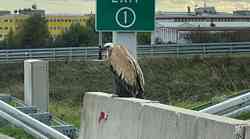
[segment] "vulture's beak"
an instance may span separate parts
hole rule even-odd
[[[103,47],[101,51],[102,53],[103,58],[106,59],[107,59],[108,55],[108,48],[104,47]]]

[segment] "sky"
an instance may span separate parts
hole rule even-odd
[[[83,14],[93,12],[95,12],[95,0],[0,0],[0,10],[9,10],[13,11],[15,9],[23,8],[27,8],[31,7],[32,4],[37,4],[38,8],[45,9],[48,14]],[[186,7],[190,5],[193,9],[196,5],[201,6],[203,6],[204,0],[156,0],[156,10],[159,11],[159,10],[164,11],[186,11]],[[237,9],[250,9],[250,0],[206,0],[208,6],[215,6],[217,10],[218,11],[227,12],[231,12]]]

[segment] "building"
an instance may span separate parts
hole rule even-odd
[[[0,16],[8,14],[12,13],[10,11],[0,10]]]
[[[46,20],[47,18],[48,24],[48,28],[50,33],[53,38],[55,38],[60,35],[64,32],[68,30],[72,24],[74,24],[78,23],[82,25],[85,25],[86,21],[88,18],[88,16],[82,15],[45,15]],[[36,11],[36,12],[21,14],[8,14],[0,15],[0,41],[5,39],[8,35],[11,30],[14,32],[15,32],[21,27],[25,20],[26,19],[35,13],[39,13],[39,11]]]
[[[30,15],[28,16],[36,15],[40,15],[45,16],[45,10],[33,9],[29,8],[27,9],[21,9],[17,12],[21,15]]]
[[[46,19],[48,20],[48,28],[50,33],[53,38],[55,38],[60,35],[64,32],[68,30],[72,24],[76,24],[79,23],[81,25],[85,25],[86,21],[88,18],[88,16],[78,15],[46,15]]]
[[[6,15],[0,16],[0,40],[3,40],[8,37],[9,32],[11,31],[15,32],[21,27],[24,22],[27,17],[28,19],[28,16],[24,15],[16,15],[12,14],[8,14]]]
[[[154,45],[154,43],[192,43],[191,36],[191,32],[199,32],[206,31],[210,32],[241,31],[250,31],[250,11],[235,11],[233,14],[229,13],[217,12],[214,7],[205,7],[195,8],[192,13],[189,6],[187,12],[158,12],[156,18],[156,30],[152,34],[151,41]]]

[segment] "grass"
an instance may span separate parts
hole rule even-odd
[[[228,57],[206,58],[195,57],[193,58],[148,58],[140,59],[140,64],[144,74],[146,83],[145,90],[145,95],[146,99],[154,100],[166,104],[174,105],[191,109],[194,107],[202,105],[212,100],[215,102],[222,100],[225,96],[234,95],[236,92],[250,88],[250,61],[250,57]],[[102,62],[88,62],[84,61],[76,62],[64,61],[66,62],[50,62],[49,68],[50,74],[50,104],[49,108],[52,113],[58,117],[78,127],[80,126],[80,108],[82,101],[85,92],[94,92],[98,91],[110,93],[112,92],[112,75],[109,70],[109,66]],[[23,63],[16,64],[0,64],[0,71],[4,71],[0,73],[0,93],[9,93],[21,99],[23,98]]]
[[[13,137],[17,139],[32,139],[34,138],[26,133],[25,132],[23,129],[12,127],[14,126],[8,126],[0,128],[0,133],[4,134],[8,136]]]
[[[56,102],[58,103],[52,102],[53,103],[49,105],[49,111],[55,115],[53,116],[55,116],[60,119],[74,125],[75,127],[80,128],[80,106],[73,105],[69,103],[61,102]]]
[[[249,120],[250,118],[250,112],[244,112],[246,113],[242,113],[240,116],[236,117],[236,119],[247,120]]]

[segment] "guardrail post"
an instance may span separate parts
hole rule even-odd
[[[86,48],[84,48],[85,55],[85,59],[86,61],[88,57],[88,53]]]
[[[56,61],[56,48],[53,48],[53,60]]]
[[[6,50],[6,60],[8,63],[9,59],[8,54],[8,50]]]
[[[152,47],[150,49],[150,54],[152,58],[154,55],[154,48],[152,44]]]
[[[204,43],[203,48],[203,57],[206,57],[206,45]]]
[[[32,53],[31,49],[28,50],[29,54],[29,59],[32,59]]]
[[[41,111],[42,112],[46,112],[48,111],[49,97],[49,82],[48,63],[47,61],[39,60],[25,60],[24,63],[24,96],[25,104],[29,105],[30,106],[37,106]]]
[[[178,58],[179,56],[179,45],[177,45],[176,48],[176,54]]]
[[[73,59],[72,54],[73,56],[73,50],[71,46],[70,50],[70,54],[69,61],[72,61]]]
[[[233,54],[233,45],[231,44],[230,50],[230,54]]]

